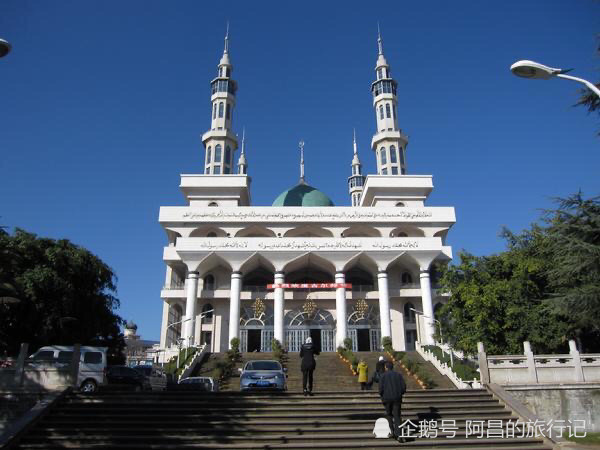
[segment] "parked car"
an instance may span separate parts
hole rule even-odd
[[[132,368],[125,366],[111,366],[107,368],[106,376],[108,385],[116,388],[131,389],[136,391],[147,390],[151,390],[152,388],[149,380],[146,376]]]
[[[218,391],[218,383],[216,383],[212,377],[188,377],[182,379],[178,381],[177,389],[194,390],[214,392]]]
[[[162,390],[166,389],[167,383],[167,376],[162,369],[155,367],[151,365],[139,365],[135,366],[132,366],[133,369],[139,372],[148,378],[152,388],[152,390]]]
[[[78,378],[77,384],[82,392],[89,393],[96,392],[99,386],[106,384],[105,372],[107,365],[107,347],[102,347],[80,346],[80,354]],[[26,366],[36,369],[42,369],[46,367],[66,368],[72,363],[74,346],[65,346],[53,345],[42,347],[27,359]]]
[[[240,390],[244,391],[264,389],[275,390],[279,390],[283,391],[287,389],[286,381],[287,375],[287,369],[284,369],[278,361],[272,360],[253,360],[246,363],[243,369],[238,369],[240,372]]]

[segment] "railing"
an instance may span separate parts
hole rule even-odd
[[[208,351],[208,345],[204,344],[196,348],[198,349],[189,363],[185,365],[181,373],[180,378],[181,379],[185,378],[189,376],[193,370],[195,366],[204,356]]]
[[[185,283],[183,282],[172,282],[172,283],[164,285],[163,288],[163,290],[180,290],[185,288]]]
[[[575,341],[569,340],[570,352],[567,354],[543,355],[534,355],[529,342],[524,341],[524,355],[487,355],[482,342],[478,344],[479,357],[482,382],[487,383],[495,383],[500,385],[566,383],[600,382],[600,354],[582,354],[577,350]]]
[[[480,380],[474,379],[470,381],[460,379],[452,369],[452,368],[445,363],[438,360],[434,353],[423,348],[418,341],[415,344],[416,351],[427,361],[431,362],[441,374],[447,376],[458,389],[477,389],[482,387]]]

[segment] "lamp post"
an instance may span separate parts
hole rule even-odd
[[[200,318],[200,320],[215,310],[213,309],[202,313],[194,318],[187,318],[174,323],[170,324],[166,327],[166,331],[171,327],[179,324],[187,322],[191,320],[192,322]],[[181,350],[182,344],[186,339],[181,337],[177,339],[178,347],[177,364],[177,368],[179,368],[180,362],[179,358]],[[187,349],[191,346],[193,338],[190,335],[186,348],[186,360],[188,353]]]
[[[525,60],[520,60],[511,65],[510,69],[513,74],[522,78],[537,79],[549,79],[554,77],[566,79],[582,83],[600,97],[600,89],[590,82],[584,79],[564,74],[569,72],[573,69],[567,69],[553,68],[533,61]]]
[[[434,321],[439,325],[440,335],[440,340],[442,345],[444,345],[443,338],[442,329],[442,325],[440,321],[439,320],[429,316],[425,316],[424,312],[411,308],[409,309],[413,311],[419,315],[421,315],[426,318],[430,319]],[[451,348],[449,346],[450,354],[450,360],[451,368],[453,365],[453,353]]]

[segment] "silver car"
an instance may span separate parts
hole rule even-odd
[[[274,360],[254,360],[246,363],[243,369],[238,369],[240,372],[240,390],[243,391],[268,389],[269,390],[278,390],[285,391],[287,388],[286,383],[287,373],[287,369],[283,368],[279,362]]]

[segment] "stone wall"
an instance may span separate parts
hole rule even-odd
[[[505,386],[504,389],[523,403],[532,412],[544,421],[569,420],[584,420],[586,432],[600,432],[600,384],[586,386],[566,385],[522,386]]]

